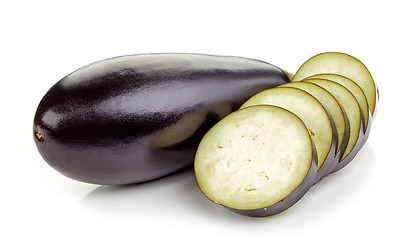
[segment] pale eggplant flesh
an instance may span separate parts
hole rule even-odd
[[[64,175],[73,179],[89,183],[108,185],[132,184],[156,179],[184,168],[193,164],[196,149],[204,134],[223,117],[236,110],[249,98],[258,92],[290,82],[286,73],[278,67],[262,61],[239,57],[192,54],[172,54],[148,54],[124,56],[104,60],[87,65],[68,75],[59,81],[45,94],[38,107],[34,118],[33,131],[35,143],[41,155],[49,165]]]

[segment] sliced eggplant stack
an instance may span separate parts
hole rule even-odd
[[[293,77],[292,81],[300,81],[308,77],[316,74],[325,73],[332,73],[341,75],[347,77],[359,85],[363,91],[366,96],[371,113],[371,115],[374,115],[376,109],[377,95],[377,88],[375,83],[369,71],[365,65],[359,60],[349,55],[344,53],[334,52],[326,52],[314,56],[308,60],[301,66]]]
[[[328,114],[332,123],[334,135],[337,139],[336,141],[337,143],[336,154],[333,162],[339,162],[345,150],[348,143],[349,134],[344,134],[349,131],[349,123],[345,119],[343,111],[341,107],[335,98],[328,91],[321,87],[315,84],[306,82],[293,82],[278,86],[279,87],[290,87],[300,89],[305,91],[310,94],[314,97],[321,103]],[[317,182],[325,176],[330,173],[330,168],[326,172],[320,171],[318,173],[315,182]]]
[[[346,117],[346,121],[348,121],[350,126],[348,143],[344,153],[339,162],[333,166],[332,173],[342,168],[350,162],[353,161],[352,160],[363,145],[364,139],[362,118],[361,117],[361,111],[357,101],[353,94],[349,90],[343,86],[335,82],[329,80],[321,79],[306,79],[302,81],[313,83],[322,87],[332,94],[336,99],[339,103],[343,109]]]
[[[245,102],[239,110],[231,114],[220,122],[207,133],[200,145],[195,160],[195,172],[200,188],[209,199],[243,215],[258,217],[270,216],[284,211],[300,199],[311,186],[329,174],[338,171],[351,162],[367,140],[373,120],[377,112],[378,90],[367,68],[357,59],[347,54],[331,52],[319,54],[306,61],[291,79],[291,83],[284,84],[258,93]],[[303,163],[300,172],[290,171],[295,159]],[[304,137],[310,146],[299,145]],[[314,153],[317,162],[313,165]],[[296,117],[297,121],[289,120]],[[294,160],[289,161],[290,155]],[[309,149],[305,153],[302,149]]]
[[[332,165],[336,155],[337,139],[331,123],[330,118],[322,105],[315,97],[304,91],[299,89],[287,87],[280,87],[267,90],[255,95],[243,104],[241,108],[257,105],[271,105],[281,107],[290,111],[295,114],[304,122],[308,129],[312,140],[316,147],[318,158],[318,167],[319,175],[327,173]]]
[[[287,209],[296,203],[307,191],[312,185],[316,175],[317,169],[316,153],[308,129],[300,118],[289,111],[279,107],[266,105],[248,107],[232,113],[223,119],[210,129],[200,143],[195,157],[194,168],[198,185],[207,198],[216,203],[224,206],[234,212],[253,217],[264,217],[277,214]]]

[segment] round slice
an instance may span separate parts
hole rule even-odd
[[[338,165],[342,167],[349,163],[360,149],[360,144],[363,140],[363,134],[361,116],[361,112],[357,101],[353,94],[349,90],[343,86],[335,82],[327,80],[321,79],[306,79],[302,81],[304,81],[316,84],[322,87],[331,93],[337,100],[344,111],[346,119],[349,123],[350,128],[349,133],[349,140],[346,148],[344,153],[339,162],[332,172],[339,170]]]
[[[278,86],[281,87],[291,87],[303,90],[310,94],[318,100],[323,106],[330,117],[332,121],[332,126],[334,130],[334,134],[337,139],[337,146],[335,158],[334,157],[333,161],[338,163],[345,150],[348,142],[347,136],[345,136],[345,132],[349,130],[349,126],[345,120],[344,114],[342,108],[334,97],[328,91],[321,87],[315,84],[306,82],[293,82],[286,84]],[[317,175],[316,182],[331,172],[331,167],[328,167],[326,172],[319,171]],[[333,162],[326,161],[325,164],[329,164],[333,167]]]
[[[368,124],[370,119],[370,115],[369,110],[367,99],[362,89],[355,82],[348,78],[340,75],[334,74],[318,74],[307,78],[308,79],[318,78],[323,79],[330,80],[338,83],[347,88],[354,96],[358,102],[362,115],[362,119],[364,127],[364,132],[366,133],[367,132]]]
[[[333,133],[333,129],[328,114],[322,105],[315,97],[304,91],[299,89],[287,87],[280,87],[267,90],[257,94],[244,103],[241,108],[257,105],[272,105],[284,108],[294,113],[304,122],[310,133],[312,140],[315,144],[318,156],[318,171],[327,172],[326,166],[327,167],[332,164],[325,164],[325,162],[332,162],[335,156],[337,143]]]
[[[292,113],[284,109],[273,106],[255,106],[236,111],[227,116],[210,129],[200,143],[195,158],[194,166],[196,178],[201,191],[212,201],[228,208],[233,211],[247,216],[262,217],[273,215],[281,212],[295,204],[306,192],[310,187],[316,174],[317,165],[314,147],[309,135],[308,130],[300,119]]]
[[[315,56],[306,61],[298,70],[291,81],[299,81],[313,75],[323,73],[332,73],[341,75],[349,78],[357,83],[361,88],[365,94],[367,98],[368,103],[371,113],[374,114],[376,105],[376,92],[377,92],[375,83],[370,73],[366,67],[362,62],[355,58],[351,56],[344,53],[334,52],[325,52],[327,53],[322,53]]]

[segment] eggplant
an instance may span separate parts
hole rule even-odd
[[[35,115],[33,127],[34,140],[41,155],[48,164],[62,174],[73,179],[89,183],[105,185],[115,185],[139,183],[159,178],[189,166],[193,163],[197,147],[203,136],[209,129],[225,116],[236,110],[249,98],[258,92],[290,82],[289,76],[282,69],[262,61],[240,57],[194,54],[162,53],[160,54],[142,54],[117,57],[96,62],[83,67],[62,78],[47,92],[40,102]]]

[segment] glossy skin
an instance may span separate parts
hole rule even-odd
[[[40,153],[47,163],[64,175],[77,180],[91,183],[109,185],[130,184],[152,180],[174,172],[192,164],[198,144],[205,133],[219,120],[238,108],[251,96],[263,90],[289,82],[287,75],[279,68],[264,62],[245,58],[216,56],[195,54],[148,54],[126,56],[99,61],[77,70],[59,81],[48,91],[39,104],[34,120],[33,132],[35,142]]]

